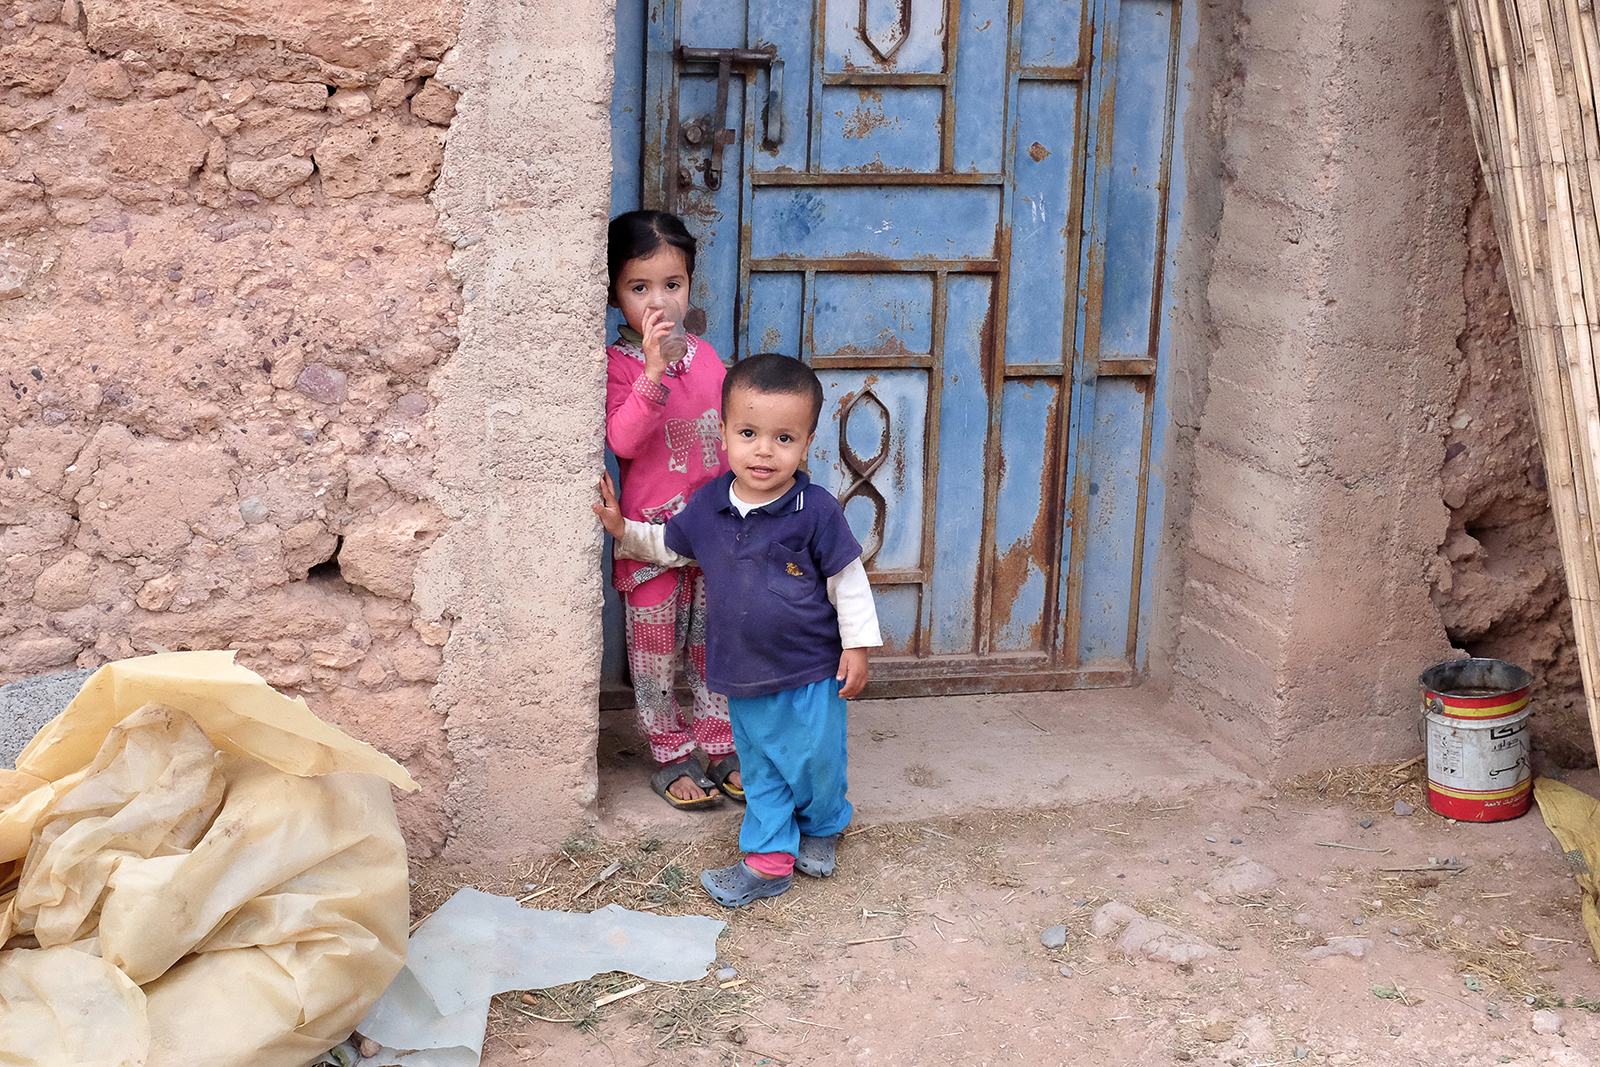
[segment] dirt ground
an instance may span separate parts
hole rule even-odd
[[[597,833],[514,870],[469,876],[438,863],[421,868],[413,909],[423,916],[463,882],[531,898],[526,905],[585,911],[613,902],[659,912],[712,914],[729,922],[718,961],[736,973],[677,986],[653,985],[596,1009],[595,1001],[641,984],[625,974],[498,998],[490,1022],[485,1064],[654,1065],[1187,1063],[1255,1067],[1277,1064],[1600,1064],[1600,973],[1581,925],[1578,887],[1536,807],[1520,819],[1488,824],[1452,822],[1427,810],[1421,761],[1341,770],[1268,784],[1190,761],[1168,778],[1140,777],[1138,789],[1041,790],[1038,806],[915,815],[913,805],[860,803],[833,880],[802,879],[784,896],[730,912],[705,898],[697,873],[735,857],[738,807],[690,818],[628,793],[643,773],[624,731],[602,742],[603,819]],[[1090,927],[1097,909],[1113,900],[1203,941],[1212,951],[1184,965],[1132,957]],[[874,756],[872,731],[892,733],[883,711],[866,707],[853,724],[853,783],[866,774],[906,784],[927,754],[915,745],[890,760]],[[1228,892],[1215,881],[1241,856],[1269,868],[1275,880],[1249,892]],[[1074,712],[1036,708],[1014,736],[1064,733]],[[1018,719],[1006,698],[985,698],[992,725]],[[1121,772],[1090,751],[1090,777],[1103,787]],[[1567,783],[1600,796],[1600,772],[1570,772]],[[1366,950],[1310,960],[1308,952],[1329,944]],[[1067,944],[1046,949],[1040,935],[1062,924]],[[1030,778],[1028,759],[1017,760],[1014,777]]]

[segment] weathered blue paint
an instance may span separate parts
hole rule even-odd
[[[747,353],[773,352],[799,358],[802,350],[803,275],[798,272],[762,272],[751,277],[747,302],[747,340],[744,347]]]
[[[1002,168],[1006,141],[1006,126],[995,113],[994,102],[1005,99],[1008,87],[1007,50],[1011,31],[1006,0],[962,0],[957,17],[959,36],[955,76],[952,170],[957,173],[999,174]]]
[[[1081,62],[1080,45],[1083,22],[1083,0],[1032,0],[1023,5],[1021,62],[1025,68],[1068,67]]]
[[[808,458],[811,477],[842,498],[861,477],[852,462],[864,468],[876,467],[867,479],[871,489],[845,501],[846,517],[868,553],[867,563],[878,570],[918,568],[921,562],[925,457],[925,437],[920,431],[927,405],[927,372],[919,370],[825,371],[818,373],[824,387],[824,415]],[[847,442],[852,455],[843,454]]]
[[[944,261],[995,256],[1000,190],[990,187],[869,186],[865,187],[763,187],[755,189],[751,239],[751,258],[838,258],[867,255],[890,259]]]
[[[1121,11],[1115,108],[1115,129],[1105,211],[1105,278],[1102,293],[1101,358],[1146,358],[1153,350],[1151,323],[1159,221],[1164,206],[1158,182],[1163,152],[1171,28],[1170,3],[1124,0]]]
[[[1072,82],[1026,82],[1019,85],[1011,230],[1011,264],[1005,351],[1006,363],[1062,364],[1064,340],[1074,334],[1067,327],[1076,302],[1070,287],[1078,275],[1077,243],[1072,232],[1078,173],[1077,136],[1080,85]]]
[[[825,171],[935,172],[940,164],[940,143],[927,132],[938,128],[942,118],[943,92],[935,87],[872,87],[824,87],[819,118],[822,125],[822,166]]]
[[[812,352],[819,355],[881,353],[924,354],[932,351],[933,276],[928,274],[852,274],[836,273],[817,276]]]
[[[1165,428],[1165,318],[1171,299],[1176,121],[1179,0],[867,0],[863,34],[860,0],[647,1],[640,201],[678,211],[703,241],[695,295],[711,321],[706,333],[727,359],[773,350],[813,361],[825,386],[826,405],[808,463],[814,478],[843,496],[847,516],[867,550],[887,643],[875,673],[902,692],[1128,681],[1142,668],[1161,510],[1160,459]],[[726,181],[709,190],[704,169],[717,93],[716,65],[674,56],[676,46],[776,50],[774,78],[764,57],[735,66],[728,82]],[[769,88],[782,81],[781,124],[769,113]],[[680,136],[696,120],[704,138]]]
[[[944,380],[937,418],[939,427],[939,461],[934,471],[936,493],[934,547],[929,586],[929,650],[934,656],[976,653],[976,593],[983,536],[984,494],[984,462],[989,406],[984,369],[985,336],[993,298],[993,282],[988,276],[960,275],[948,277],[944,339]]]
[[[1138,533],[1138,498],[1143,420],[1146,399],[1143,379],[1103,378],[1097,383],[1094,414],[1087,451],[1090,458],[1089,487],[1081,528],[1086,539],[1081,598],[1081,625],[1078,650],[1082,662],[1124,659],[1127,653],[1130,583]]]
[[[994,541],[996,557],[993,587],[994,651],[1043,650],[1045,581],[1052,554],[1042,493],[1052,456],[1049,445],[1054,436],[1053,413],[1057,407],[1059,380],[1046,378],[1007,381],[1004,387],[1000,438],[1001,474],[995,511]]]

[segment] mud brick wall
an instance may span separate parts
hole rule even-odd
[[[1212,48],[1210,93],[1189,128],[1215,145],[1217,165],[1209,175],[1190,167],[1201,205],[1192,262],[1205,279],[1185,307],[1187,343],[1211,350],[1203,381],[1181,383],[1178,428],[1192,443],[1182,602],[1172,663],[1175,699],[1203,713],[1207,736],[1280,773],[1415,752],[1416,674],[1453,651],[1431,593],[1450,523],[1442,473],[1456,390],[1457,339],[1466,328],[1462,281],[1467,260],[1462,234],[1477,168],[1443,9],[1435,4],[1334,7],[1305,0],[1270,4],[1244,0],[1202,8],[1203,48]]]
[[[430,200],[457,94],[432,76],[457,34],[459,3],[343,5],[327,0],[190,4],[157,0],[35,0],[7,5],[0,27],[0,490],[0,680],[168,649],[235,648],[239,661],[405,763],[424,789],[400,802],[411,847],[432,852],[444,842],[443,794],[453,774],[441,715],[429,705],[451,627],[447,611],[421,612],[413,598],[416,564],[451,524],[436,501],[436,370],[457,346],[461,297]]]

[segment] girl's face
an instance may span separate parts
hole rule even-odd
[[[621,310],[629,326],[642,333],[645,314],[650,308],[662,308],[669,298],[682,313],[686,309],[691,281],[683,251],[670,245],[663,245],[650,256],[627,261],[619,272],[610,303]]]

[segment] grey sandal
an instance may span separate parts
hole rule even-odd
[[[793,874],[775,879],[763,879],[741,861],[726,868],[703,871],[701,878],[702,884],[713,900],[726,907],[734,908],[746,905],[757,899],[777,896],[789,889],[793,882]]]
[[[735,786],[727,781],[733,773],[741,770],[738,756],[736,752],[719,759],[712,759],[707,769],[708,776],[722,793],[731,799],[743,803],[745,799],[745,792],[741,786]]]
[[[827,878],[833,876],[835,869],[837,844],[841,836],[837,834],[825,837],[813,837],[802,834],[799,840],[796,868],[800,873],[817,878]]]
[[[690,756],[673,763],[662,766],[652,776],[650,782],[652,790],[674,807],[680,809],[696,809],[715,806],[721,803],[723,797],[717,790],[717,784],[708,777],[697,761]],[[670,794],[669,787],[681,777],[687,777],[704,791],[706,795],[696,800],[683,800]]]

